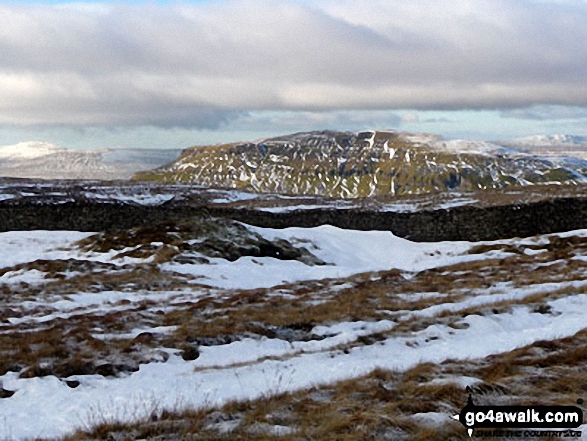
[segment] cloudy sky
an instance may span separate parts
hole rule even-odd
[[[0,145],[29,140],[42,140],[73,148],[120,147],[177,147],[256,138],[304,130],[386,128],[423,132],[436,132],[452,138],[501,139],[532,134],[572,133],[587,136],[587,2],[583,0],[276,0],[134,1],[120,2],[0,2]]]

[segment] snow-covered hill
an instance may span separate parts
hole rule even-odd
[[[505,141],[498,142],[498,144],[523,150],[527,152],[550,157],[566,157],[577,158],[587,160],[587,137],[574,135],[535,135],[533,136],[523,137]]]
[[[577,146],[575,145],[587,146],[587,137],[574,135],[562,134],[557,134],[555,135],[538,135],[516,138],[506,142],[513,145],[532,147],[537,146],[566,146],[570,145]]]
[[[258,141],[189,148],[184,151],[179,159],[171,164],[152,171],[138,174],[136,179],[172,182],[187,182],[201,185],[243,189],[251,191],[301,195],[317,195],[350,198],[384,195],[422,194],[457,190],[471,190],[540,184],[585,182],[587,162],[567,160],[563,158],[546,158],[494,143],[462,140],[448,141],[434,135],[422,135],[389,131],[343,132],[323,131],[300,133]]]
[[[5,146],[0,146],[0,177],[55,179],[103,179],[107,180],[128,179],[136,172],[161,166],[172,161],[178,157],[180,151],[171,149],[158,149],[154,150],[140,149],[70,150],[45,142],[34,141]]]
[[[39,141],[33,141],[31,142],[22,142],[12,145],[0,146],[0,159],[4,160],[23,159],[29,159],[36,158],[56,153],[64,150],[52,144]]]

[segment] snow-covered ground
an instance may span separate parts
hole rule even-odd
[[[328,350],[305,354],[281,360],[267,360],[242,366],[201,370],[202,367],[230,362],[258,360],[267,355],[284,355],[302,348],[289,347],[287,342],[268,339],[257,342],[232,344],[210,348],[194,361],[185,361],[173,354],[166,363],[152,363],[145,365],[137,372],[125,377],[109,379],[96,375],[71,377],[81,382],[80,388],[72,389],[53,376],[20,380],[17,373],[9,373],[0,378],[6,389],[18,391],[12,398],[0,400],[0,413],[5,421],[0,433],[3,438],[55,437],[73,430],[93,418],[92,414],[99,412],[101,418],[127,421],[146,416],[157,409],[176,408],[178,403],[183,406],[214,406],[236,399],[242,400],[260,397],[265,394],[297,390],[366,374],[379,367],[403,371],[422,362],[440,362],[449,358],[459,360],[482,357],[511,350],[539,340],[546,340],[573,335],[587,326],[583,312],[587,306],[587,295],[581,294],[548,302],[556,314],[550,315],[535,313],[524,307],[518,307],[511,313],[495,315],[491,317],[469,316],[461,321],[470,327],[458,330],[445,326],[432,326],[409,337],[391,337],[375,345],[354,348],[347,353],[339,350]],[[342,332],[353,333],[352,324],[343,327]]]
[[[71,250],[65,250],[74,242],[80,240],[93,234],[69,231],[25,231],[21,232],[15,231],[8,232],[0,233],[0,268],[8,267],[23,263],[30,262],[39,259],[66,259],[73,256]]]
[[[463,242],[415,243],[395,236],[390,232],[374,231],[350,231],[326,225],[314,228],[287,228],[282,230],[250,227],[268,240],[283,239],[306,248],[328,265],[310,266],[298,261],[285,261],[267,257],[263,258],[244,257],[235,262],[229,262],[223,259],[211,259],[211,265],[169,263],[162,265],[163,269],[199,277],[198,282],[211,286],[229,289],[243,289],[266,288],[282,284],[305,280],[318,280],[328,278],[342,278],[363,272],[378,271],[395,268],[408,272],[416,272],[428,268],[476,259],[480,257],[463,253],[471,247],[471,243]]]
[[[326,225],[310,229],[299,228],[273,229],[248,227],[269,240],[284,239],[305,248],[324,261],[328,265],[310,266],[298,261],[277,259],[266,257],[244,257],[234,262],[219,258],[211,259],[211,264],[190,264],[168,263],[162,265],[161,269],[198,276],[199,282],[216,287],[233,289],[240,288],[249,289],[267,287],[298,281],[331,278],[340,278],[364,272],[385,270],[395,268],[408,272],[416,272],[424,269],[480,258],[464,253],[473,245],[469,242],[416,243],[397,237],[390,232],[374,231],[352,231]],[[89,237],[94,233],[58,231],[0,232],[0,248],[4,251],[0,256],[0,268],[7,267],[40,259],[58,259],[79,258],[121,264],[138,261],[132,258],[112,259],[124,249],[107,253],[84,253],[72,246],[73,242]],[[493,255],[485,257],[499,257]]]
[[[518,286],[510,281],[458,292],[459,299],[436,304],[414,311],[408,309],[392,311],[388,320],[360,320],[318,324],[310,332],[319,338],[306,341],[287,341],[281,338],[247,337],[226,344],[200,345],[197,360],[183,360],[178,349],[162,347],[156,349],[169,355],[168,361],[142,364],[137,372],[111,377],[96,375],[74,375],[67,379],[80,381],[80,387],[72,388],[54,375],[21,379],[18,372],[9,372],[0,377],[1,388],[15,392],[12,397],[0,399],[0,439],[21,439],[39,437],[58,437],[93,422],[114,420],[131,421],[161,410],[195,406],[216,406],[232,400],[252,399],[280,392],[298,390],[367,374],[378,368],[403,371],[423,362],[439,363],[447,359],[460,360],[473,359],[504,352],[541,340],[550,340],[573,335],[587,327],[585,279],[557,282],[537,281],[527,286]],[[469,255],[468,250],[481,243],[460,242],[414,243],[387,232],[360,232],[322,226],[314,228],[290,228],[281,230],[250,228],[268,240],[284,239],[297,246],[303,246],[328,264],[311,266],[297,261],[243,257],[234,262],[216,258],[209,264],[163,263],[159,269],[197,277],[190,281],[215,287],[211,291],[193,283],[178,291],[151,291],[147,290],[87,292],[29,300],[18,305],[25,315],[4,319],[1,333],[16,332],[19,325],[44,326],[76,314],[97,314],[115,310],[121,312],[145,301],[160,302],[160,311],[168,311],[207,296],[221,299],[234,289],[270,288],[285,283],[327,279],[343,279],[362,273],[398,269],[407,280],[425,270],[460,263],[506,258],[513,253],[498,250]],[[39,259],[82,259],[119,264],[141,264],[141,259],[114,260],[115,253],[87,253],[75,248],[72,243],[92,233],[31,231],[0,233],[0,269]],[[392,332],[409,320],[440,317],[444,314],[504,301],[514,301],[511,309],[486,315],[455,314],[457,326],[450,326],[441,320],[414,332]],[[174,326],[140,326],[120,335],[103,328],[92,330],[94,337],[103,340],[137,337],[140,333],[167,334],[177,330]],[[530,296],[564,290],[568,291],[565,295],[545,300],[551,313],[540,313],[522,302]],[[9,285],[26,281],[34,286],[43,283],[42,271],[4,274],[0,282]],[[485,242],[485,245],[506,245],[547,246],[550,236]],[[401,295],[414,301],[425,301],[437,299],[441,294],[421,291]],[[352,346],[359,338],[378,333],[384,336],[374,344]],[[586,237],[587,229],[558,235],[562,237]],[[327,288],[325,295],[334,295],[337,289]],[[353,289],[352,283],[337,288]],[[569,257],[580,264],[579,256]]]

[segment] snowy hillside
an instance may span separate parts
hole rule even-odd
[[[189,148],[184,151],[179,159],[171,164],[152,171],[136,174],[135,179],[171,182],[182,182],[208,186],[235,188],[251,191],[301,195],[317,195],[344,198],[353,198],[383,195],[423,194],[458,190],[463,191],[541,184],[585,182],[587,163],[560,159],[555,161],[491,143],[461,140],[447,141],[433,135],[419,135],[388,131],[345,132],[323,131],[302,133],[251,142]]]
[[[0,177],[55,179],[104,179],[113,180],[130,178],[134,173],[163,165],[177,159],[180,150],[115,149],[95,150],[72,150],[59,147],[49,143],[41,142],[23,142],[14,145],[0,146]]]
[[[26,159],[30,159],[48,155],[62,151],[64,150],[52,144],[38,141],[34,141],[32,142],[22,142],[14,145],[0,146],[0,159],[7,160]]]
[[[560,157],[578,158],[583,160],[587,160],[587,137],[572,135],[536,135],[497,142],[501,145],[520,149],[535,154],[553,158]]]
[[[516,138],[506,142],[513,145],[533,147],[534,146],[549,146],[553,147],[558,146],[567,146],[571,145],[575,146],[579,145],[583,146],[587,146],[587,137],[574,135],[565,135],[560,134],[556,135],[535,135],[526,137]]]

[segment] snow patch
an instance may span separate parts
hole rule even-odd
[[[483,258],[478,255],[464,254],[473,244],[469,242],[416,243],[394,236],[391,232],[379,231],[361,231],[345,230],[328,225],[312,228],[287,228],[282,230],[254,227],[249,228],[269,240],[284,239],[295,245],[305,247],[316,256],[329,264],[310,266],[298,261],[287,261],[267,257],[263,258],[243,257],[233,262],[218,258],[209,259],[210,264],[190,264],[168,263],[161,265],[162,269],[199,277],[198,283],[221,288],[236,289],[246,289],[265,288],[298,281],[332,278],[341,278],[364,272],[388,270],[395,268],[403,271],[416,272],[435,267]]]

